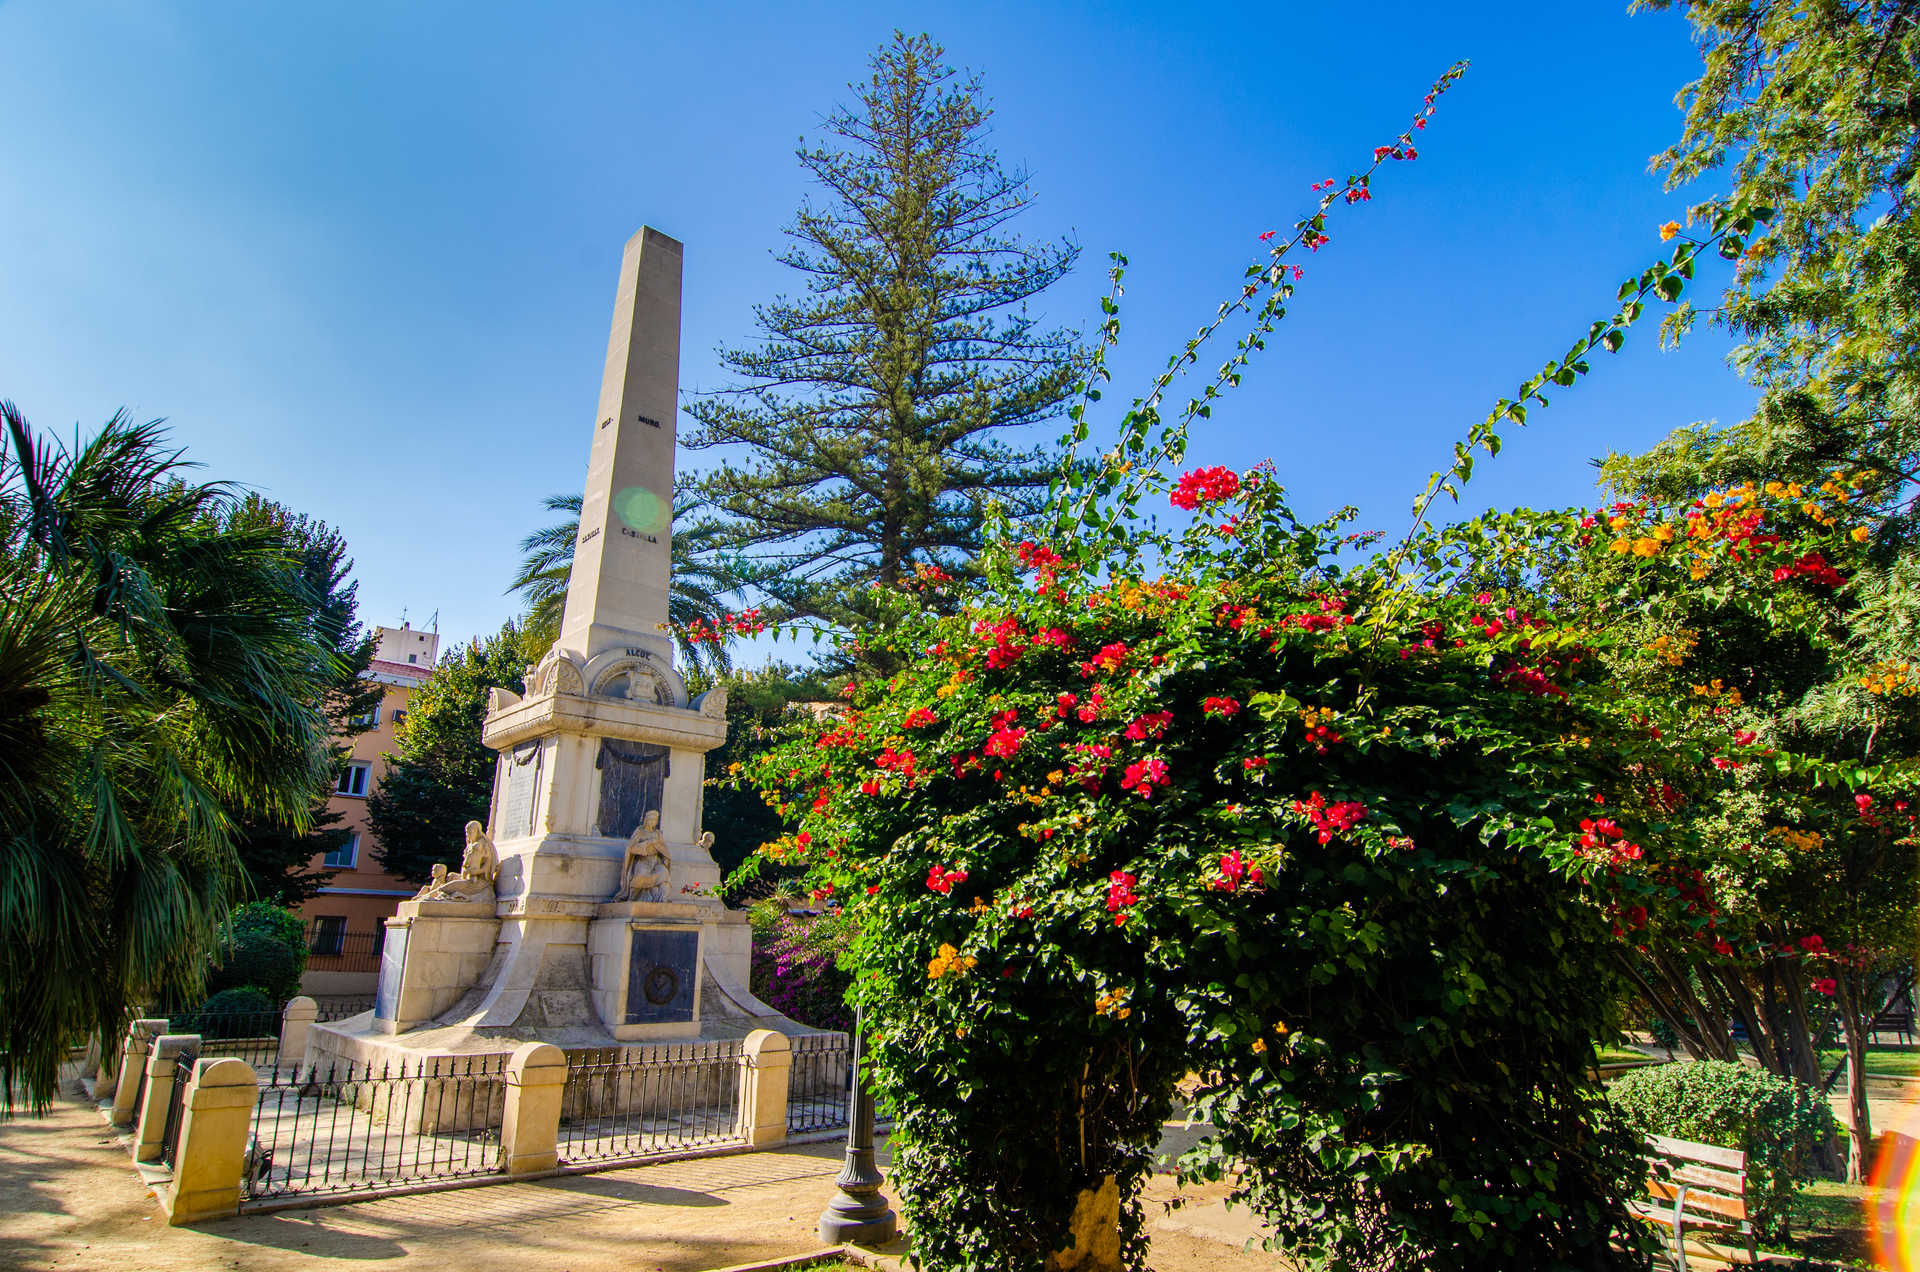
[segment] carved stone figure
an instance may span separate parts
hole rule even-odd
[[[659,830],[659,814],[657,810],[649,810],[627,841],[621,874],[621,886],[614,897],[614,901],[656,901],[664,899],[670,879],[671,859],[665,841]]]
[[[445,886],[448,879],[448,867],[443,863],[435,863],[431,869],[430,880],[414,896],[413,900],[422,900],[429,899],[433,893]]]
[[[498,853],[482,824],[476,820],[469,820],[464,829],[466,845],[461,864],[461,877],[482,883],[489,888],[493,886],[499,871]]]
[[[492,900],[499,869],[498,854],[480,821],[469,821],[465,827],[465,845],[459,874],[449,875],[446,865],[436,864],[433,868],[432,879],[416,896],[414,900],[475,902]]]

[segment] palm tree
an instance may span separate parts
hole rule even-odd
[[[138,426],[119,413],[94,438],[69,448],[37,438],[12,403],[0,403],[8,436],[0,444],[0,1092],[0,1101],[45,1104],[68,1046],[91,1033],[112,1039],[137,1005],[195,994],[230,904],[246,887],[234,851],[235,826],[247,817],[304,827],[313,796],[332,772],[326,722],[317,704],[338,667],[316,625],[317,603],[283,534],[271,526],[231,526],[232,493],[225,485],[188,483],[182,451],[169,449],[157,422]]]
[[[671,540],[669,610],[677,650],[684,665],[694,674],[707,680],[730,671],[732,662],[723,646],[690,642],[684,632],[696,619],[713,619],[727,610],[722,598],[739,595],[745,581],[736,569],[717,553],[713,527],[700,525],[684,530],[676,528]],[[583,495],[551,495],[543,501],[547,511],[568,514],[568,518],[536,531],[522,540],[523,561],[508,591],[520,591],[529,608],[524,623],[531,644],[543,648],[558,637],[575,546],[579,534]]]

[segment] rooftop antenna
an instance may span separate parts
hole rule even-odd
[[[439,635],[438,612],[437,608],[428,620],[428,624],[432,632],[436,637]]]
[[[407,619],[407,615],[408,611],[407,607],[403,606],[402,617],[402,629],[406,628],[408,624]]]

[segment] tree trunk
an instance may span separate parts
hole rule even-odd
[[[1868,1174],[1872,1132],[1870,1107],[1867,1096],[1865,1062],[1870,1021],[1862,1018],[1860,1009],[1864,996],[1855,984],[1857,973],[1844,973],[1837,978],[1846,1052],[1849,1116],[1851,1143],[1847,1166],[1847,1183],[1864,1183]]]

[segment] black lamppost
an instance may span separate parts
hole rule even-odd
[[[865,1079],[865,1049],[862,1011],[857,1005],[852,1044],[854,1078],[845,1163],[835,1182],[838,1191],[820,1216],[818,1232],[823,1243],[831,1245],[855,1244],[874,1248],[891,1241],[898,1231],[898,1220],[880,1190],[885,1178],[875,1165],[874,1130],[874,1101]]]

